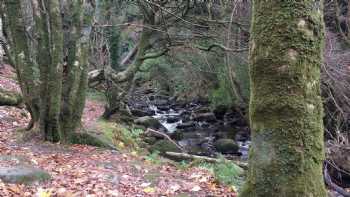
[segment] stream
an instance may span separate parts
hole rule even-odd
[[[247,160],[250,141],[249,127],[246,122],[239,113],[232,109],[221,106],[214,108],[210,107],[208,102],[200,101],[185,102],[176,100],[176,99],[164,96],[148,96],[145,98],[144,94],[139,94],[143,96],[131,101],[134,105],[129,103],[130,108],[132,108],[133,115],[138,117],[149,116],[159,121],[161,126],[156,129],[165,133],[191,154],[206,156],[215,157],[220,153],[227,157],[234,157],[243,160]]]

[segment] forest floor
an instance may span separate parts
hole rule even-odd
[[[195,167],[187,169],[179,169],[174,164],[170,163],[155,164],[146,160],[145,157],[132,153],[102,149],[90,146],[80,145],[73,145],[69,146],[65,145],[34,141],[29,141],[24,143],[16,140],[16,130],[25,127],[29,120],[29,114],[23,109],[12,107],[2,106],[0,109],[0,157],[9,156],[19,158],[22,162],[46,171],[51,175],[51,180],[44,182],[37,182],[30,185],[4,183],[0,179],[0,196],[37,196],[41,197],[56,196],[68,197],[93,196],[180,196],[237,196],[231,187],[224,186],[216,183],[211,173],[204,169]],[[87,101],[83,119],[83,123],[85,127],[89,127],[99,118],[103,111],[103,104],[96,101]],[[7,89],[19,91],[12,69],[7,66],[0,70],[0,86]],[[20,160],[3,160],[0,158],[0,168],[7,166],[17,165]]]

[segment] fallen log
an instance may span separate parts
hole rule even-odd
[[[193,155],[185,153],[167,152],[165,154],[170,157],[172,157],[181,160],[202,160],[211,163],[218,163],[223,160],[221,160],[216,158],[214,158],[203,156]],[[240,167],[244,169],[247,169],[248,167],[249,166],[245,163],[238,161],[231,161],[233,162]]]

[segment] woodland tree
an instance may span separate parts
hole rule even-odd
[[[312,196],[323,197],[327,196],[323,180],[322,169],[324,157],[323,142],[323,110],[320,88],[320,68],[323,61],[323,49],[324,29],[322,1],[315,0],[305,1],[278,1],[270,0],[266,1],[254,0],[250,50],[250,72],[251,82],[250,115],[252,134],[252,144],[250,152],[248,179],[240,196],[244,197],[267,196],[301,196]]]
[[[90,26],[92,19],[91,14],[93,7],[91,1],[79,0],[67,1],[65,0],[55,1],[33,0],[35,1],[4,0],[5,10],[5,22],[6,34],[10,47],[10,55],[16,69],[18,80],[19,80],[25,103],[31,115],[32,119],[28,129],[39,131],[46,140],[57,142],[70,143],[74,138],[74,133],[80,122],[85,100],[85,94],[87,83],[87,63]]]

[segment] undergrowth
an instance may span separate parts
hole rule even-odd
[[[101,119],[98,123],[99,128],[103,130],[104,135],[113,142],[114,145],[116,145],[117,149],[121,150],[123,149],[127,149],[131,151],[137,150],[139,149],[139,145],[141,141],[140,135],[144,132],[142,129],[128,128],[122,125],[102,120]]]
[[[137,150],[139,149],[139,145],[141,141],[140,135],[144,132],[142,129],[131,129],[124,127],[118,124],[113,132],[113,141],[117,146],[120,149],[126,148],[132,150]]]
[[[153,151],[153,152],[149,154],[144,157],[146,161],[150,162],[151,163],[156,164],[158,165],[162,163],[162,161],[160,155],[159,156],[160,152],[158,151]]]
[[[200,160],[196,160],[192,162],[188,163],[189,162],[183,161],[181,162],[177,165],[179,169],[189,169],[187,168],[192,167],[196,166],[207,170],[212,173],[215,179],[218,183],[227,185],[239,190],[243,184],[244,182],[244,170],[233,162],[225,159],[226,158],[221,157],[218,163],[210,163]]]
[[[200,167],[208,170],[212,173],[213,173],[215,179],[218,183],[233,186],[236,188],[240,188],[242,186],[243,182],[243,177],[242,177],[244,170],[232,162],[227,160],[221,160],[220,162],[216,163],[202,163],[198,166]]]

